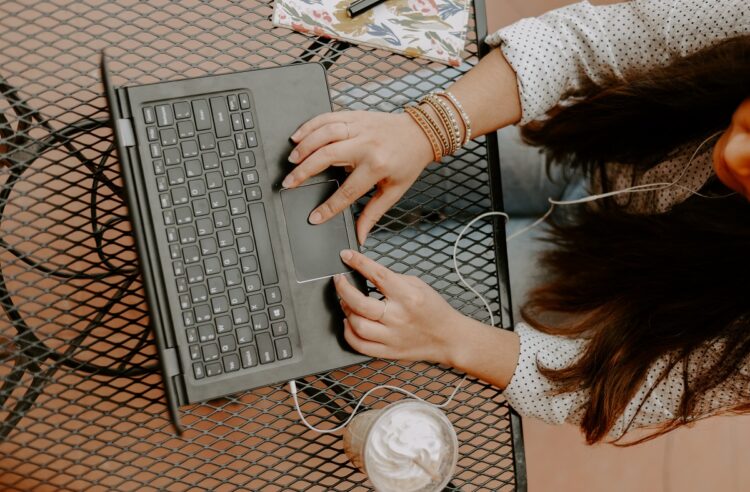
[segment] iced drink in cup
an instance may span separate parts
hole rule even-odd
[[[343,441],[345,451],[352,463],[367,474],[377,492],[425,492],[442,491],[453,475],[458,456],[458,442],[454,428],[442,411],[426,402],[411,399],[393,403],[381,410],[372,410],[356,415],[344,430]]]

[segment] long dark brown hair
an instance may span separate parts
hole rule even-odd
[[[723,411],[750,412],[750,380],[740,370],[750,365],[750,203],[739,194],[724,198],[702,198],[694,195],[665,213],[635,214],[609,199],[594,206],[582,206],[552,221],[548,239],[554,246],[541,259],[549,274],[548,281],[533,291],[522,311],[523,319],[536,328],[550,334],[589,339],[583,354],[571,366],[558,370],[539,367],[561,393],[583,390],[589,394],[580,425],[589,444],[606,438],[642,385],[649,370],[660,357],[668,361],[657,381],[663,380],[672,371],[679,371],[684,387],[676,417],[645,438],[629,443],[642,442],[697,419],[702,397],[731,377],[736,400]],[[750,36],[737,37],[648,72],[628,74],[624,81],[610,81],[571,95],[573,102],[554,109],[547,119],[529,124],[522,131],[529,144],[544,147],[553,160],[582,168],[591,176],[598,176],[607,188],[606,162],[632,165],[639,173],[654,166],[684,144],[702,140],[729,126],[733,113],[750,94]],[[721,195],[730,191],[714,178],[705,185],[703,192]]]

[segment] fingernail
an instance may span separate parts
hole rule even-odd
[[[299,157],[299,153],[296,149],[292,151],[288,158],[289,161],[296,164]]]
[[[282,187],[287,188],[293,185],[294,181],[294,179],[291,175],[287,175],[282,182]]]
[[[298,140],[300,132],[298,131],[297,131],[289,138],[294,141],[296,142]]]
[[[314,211],[310,214],[309,219],[310,223],[315,224],[319,224],[322,220],[322,216],[319,211]]]
[[[347,249],[348,250],[342,250],[340,253],[341,258],[345,261],[349,261],[352,257],[353,256],[353,252],[352,251]]]

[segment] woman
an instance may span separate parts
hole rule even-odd
[[[563,184],[538,183],[545,164],[544,156],[521,148],[503,131],[512,158],[502,160],[507,211],[519,213],[517,201],[545,203],[549,191],[567,198],[585,176],[587,192],[605,192],[650,183],[670,183],[643,193],[626,194],[578,207],[555,219],[547,235],[554,247],[543,255],[544,279],[528,295],[515,333],[493,328],[457,313],[434,291],[418,279],[397,274],[353,251],[341,252],[345,262],[371,280],[386,297],[387,303],[363,296],[343,278],[334,279],[345,312],[344,336],[356,350],[377,357],[432,361],[450,365],[504,389],[506,398],[518,412],[553,422],[579,423],[589,443],[620,438],[633,427],[658,426],[655,436],[696,419],[721,412],[750,410],[750,297],[744,283],[750,275],[750,129],[750,14],[744,0],[645,0],[595,8],[585,1],[503,29],[486,39],[497,48],[449,89],[465,111],[474,137],[514,124],[522,125],[525,141],[545,148],[547,156],[567,170]],[[322,115],[306,123],[291,137],[297,144],[289,159],[298,165],[283,183],[291,188],[331,165],[349,165],[354,170],[339,190],[310,216],[311,223],[323,222],[375,186],[378,190],[358,218],[357,231],[360,243],[384,212],[400,198],[434,156],[436,145],[411,113],[340,112]]]

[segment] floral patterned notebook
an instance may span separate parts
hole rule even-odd
[[[343,40],[356,44],[360,44],[392,51],[413,57],[421,57],[455,66],[461,63],[467,32],[470,0],[389,0],[354,18],[347,17],[346,9],[352,0],[276,0],[273,16],[273,25],[291,28],[300,32]]]

